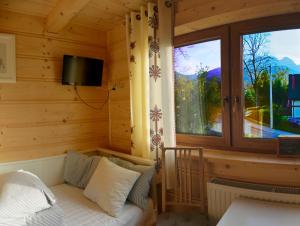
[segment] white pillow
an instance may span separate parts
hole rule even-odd
[[[86,197],[95,202],[105,211],[112,216],[117,217],[124,205],[128,195],[132,188],[135,182],[140,175],[140,173],[130,170],[121,167],[113,163],[106,158],[102,157],[95,171],[83,193]]]
[[[55,200],[53,193],[49,190],[37,176],[29,172],[20,170],[20,171],[8,173],[0,175],[0,225],[17,225],[25,223],[26,218],[37,212],[51,207]]]

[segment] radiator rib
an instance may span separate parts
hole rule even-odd
[[[300,188],[275,186],[269,185],[249,183],[240,182],[222,179],[215,179],[208,183],[207,184],[208,213],[212,225],[216,225],[216,224],[221,218],[234,199],[240,197],[276,202],[296,204],[300,204]]]

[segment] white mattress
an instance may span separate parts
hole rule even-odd
[[[142,210],[138,207],[130,203],[126,203],[122,212],[118,218],[115,218],[106,214],[96,203],[92,202],[86,198],[83,194],[83,190],[66,184],[58,185],[50,188],[56,197],[58,205],[63,209],[64,213],[64,221],[67,226],[130,226],[134,226],[139,225],[139,222],[141,222],[144,214]]]
[[[287,204],[272,202],[261,201],[249,199],[239,198],[232,203],[219,222],[217,226],[300,226],[300,206],[298,205]]]

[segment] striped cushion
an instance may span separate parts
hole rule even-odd
[[[75,151],[69,151],[67,154],[64,172],[64,178],[65,182],[74,186],[81,188],[85,188],[87,185],[99,162],[100,158],[99,156],[94,156],[90,157],[86,155],[79,153]]]
[[[148,205],[148,200],[151,182],[153,176],[155,171],[154,166],[152,166],[136,165],[128,161],[118,158],[114,157],[110,157],[109,160],[120,166],[130,170],[136,171],[141,173],[141,175],[136,182],[129,194],[127,199],[138,206],[143,209],[146,209]]]

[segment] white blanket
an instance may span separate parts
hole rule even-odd
[[[57,200],[57,204],[63,209],[64,213],[64,221],[67,226],[134,226],[138,225],[141,220],[144,216],[143,211],[138,207],[133,204],[126,203],[120,215],[116,218],[108,215],[95,203],[86,198],[83,194],[83,190],[66,184],[62,184],[51,188]]]

